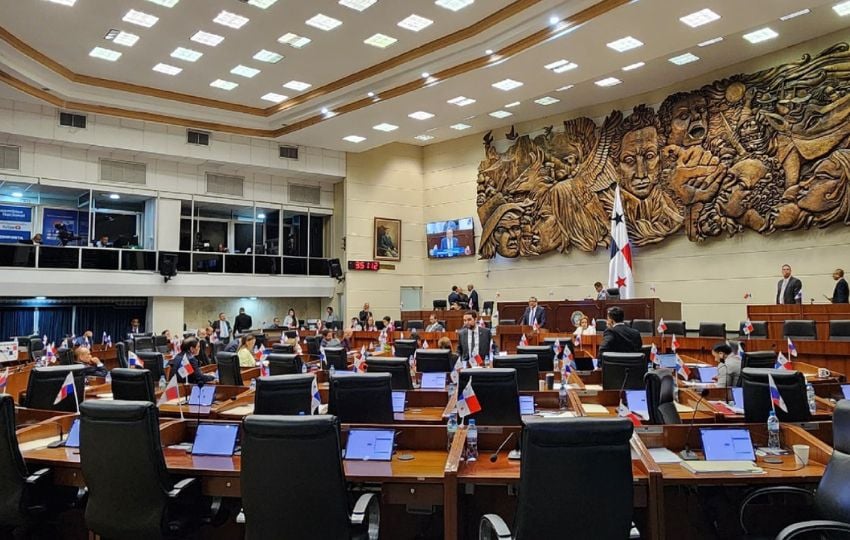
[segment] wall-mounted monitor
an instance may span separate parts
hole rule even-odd
[[[475,240],[473,218],[464,218],[426,223],[426,229],[428,256],[436,259],[470,256],[475,256]]]

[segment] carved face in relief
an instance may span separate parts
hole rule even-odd
[[[658,135],[655,127],[647,127],[628,132],[623,136],[618,161],[620,184],[625,190],[641,200],[648,197],[657,184],[660,163],[658,145]]]
[[[762,161],[754,159],[744,159],[734,164],[728,171],[724,183],[724,189],[727,193],[725,200],[721,199],[719,206],[724,215],[733,218],[738,218],[744,215],[749,207],[747,203],[753,188],[760,179],[764,177],[768,169]]]
[[[520,213],[512,211],[506,213],[501,219],[495,229],[493,234],[497,247],[496,251],[502,256],[510,258],[518,257],[520,249],[520,239],[522,230],[520,220]]]
[[[677,102],[672,106],[668,144],[672,144],[686,147],[702,143],[707,133],[707,107],[706,100],[703,96],[696,94],[690,94]]]
[[[840,204],[847,188],[848,179],[847,160],[843,164],[837,152],[820,161],[810,174],[800,183],[797,195],[797,204],[801,209],[816,214],[832,210]]]

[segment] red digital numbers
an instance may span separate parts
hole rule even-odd
[[[380,261],[348,261],[348,269],[354,271],[376,271],[380,270]]]

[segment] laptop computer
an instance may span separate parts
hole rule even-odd
[[[202,406],[207,407],[211,406],[213,402],[215,393],[215,386],[211,385],[201,387],[197,386],[192,386],[188,401],[188,405]]]
[[[80,444],[79,439],[80,419],[76,418],[73,422],[67,437],[64,443],[64,446],[70,448],[79,448]]]
[[[421,389],[432,389],[441,390],[445,389],[446,383],[446,373],[438,372],[428,372],[422,373],[421,380]]]
[[[704,383],[713,382],[716,377],[718,377],[718,368],[713,366],[708,367],[697,367],[697,373],[700,381]]]
[[[645,390],[625,390],[626,399],[626,403],[631,411],[639,415],[645,420],[649,418],[647,399]]]
[[[844,397],[844,399],[850,399],[850,384],[842,384],[841,387],[842,392]]]
[[[675,369],[678,365],[677,359],[677,355],[673,353],[669,354],[660,354],[656,355],[656,361],[662,368]]]
[[[518,399],[519,399],[519,406],[520,414],[524,416],[527,415],[534,415],[535,411],[534,396],[530,395],[520,395]]]
[[[403,413],[405,409],[406,395],[406,391],[392,391],[392,405],[394,413]]]
[[[390,461],[392,457],[395,433],[395,429],[350,429],[346,446],[344,459],[349,460],[372,461]]]
[[[228,423],[201,423],[198,426],[192,449],[192,455],[221,456],[231,457],[235,451],[237,438],[239,431],[239,425]]]
[[[743,399],[744,393],[742,387],[731,387],[732,395],[732,400],[736,407],[743,409],[744,405],[744,397]]]
[[[749,430],[745,428],[700,428],[703,449],[706,461],[755,461],[755,454]]]

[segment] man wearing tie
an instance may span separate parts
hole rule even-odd
[[[140,325],[139,318],[133,318],[130,322],[129,332],[128,333],[132,334],[136,334],[143,333],[143,329]]]
[[[544,328],[546,323],[545,310],[544,308],[539,306],[536,297],[530,297],[527,307],[521,319],[520,324],[523,325],[534,326],[535,322],[539,328]]]
[[[471,310],[480,311],[479,298],[477,291],[474,288],[474,284],[468,284],[467,289],[469,293],[468,297],[469,299],[468,304],[468,308]]]
[[[831,300],[832,303],[846,303],[850,302],[850,288],[844,278],[844,270],[839,268],[834,271],[833,278],[836,282]]]
[[[636,330],[624,324],[624,310],[616,305],[607,309],[607,327],[603,335],[602,341],[599,346],[597,355],[601,363],[604,352],[621,352],[626,353],[637,352],[641,352],[642,344],[641,334]]]
[[[782,272],[783,278],[777,284],[777,289],[776,304],[802,304],[802,281],[792,275],[792,271],[790,265],[786,264],[782,266]]]
[[[477,312],[473,310],[469,310],[464,313],[463,318],[463,327],[458,333],[458,354],[461,359],[467,361],[475,357],[476,354],[480,355],[481,359],[485,359],[490,349],[491,339],[491,334],[489,329],[478,326],[476,322],[478,318]]]
[[[223,312],[219,314],[219,319],[213,323],[213,328],[218,334],[219,339],[224,343],[228,343],[230,341],[231,333],[231,328],[230,323],[226,320],[226,316]]]
[[[461,303],[461,298],[459,292],[459,287],[455,285],[456,286],[452,286],[451,292],[448,297],[448,302],[449,306],[455,303]]]
[[[446,236],[441,239],[440,246],[440,250],[446,252],[449,256],[453,255],[453,250],[458,247],[458,240],[453,237],[453,228],[446,229]]]

